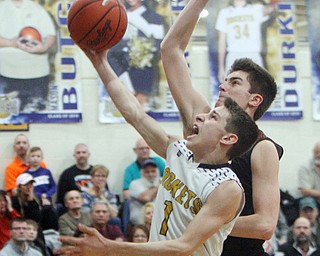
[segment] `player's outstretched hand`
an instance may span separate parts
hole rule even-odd
[[[96,229],[88,227],[84,225],[79,224],[78,227],[81,232],[86,236],[82,237],[77,237],[61,236],[60,241],[66,245],[54,251],[54,255],[67,256],[103,256],[108,255],[107,252],[108,244],[108,240],[101,235]]]

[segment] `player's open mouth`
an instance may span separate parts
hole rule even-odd
[[[199,133],[199,129],[197,125],[193,125],[192,130],[192,135],[197,135]]]

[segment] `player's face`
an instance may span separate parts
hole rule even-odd
[[[40,164],[42,160],[42,153],[39,149],[38,151],[31,152],[29,155],[29,164],[32,166],[40,166]]]
[[[246,110],[249,101],[252,97],[252,96],[249,91],[251,87],[249,82],[248,79],[248,73],[241,71],[235,71],[228,75],[225,80],[219,87],[219,96],[218,101],[217,101],[215,106],[218,107],[218,106],[222,106],[225,99],[229,97],[230,98],[234,100],[242,109]]]
[[[187,147],[192,151],[199,157],[203,156],[214,151],[218,145],[219,141],[223,136],[227,134],[225,128],[227,121],[226,121],[230,115],[228,111],[224,106],[220,106],[215,108],[211,111],[209,113],[197,115],[193,127],[193,133],[187,137]]]
[[[25,136],[21,135],[16,138],[14,144],[14,149],[17,155],[21,157],[24,157],[26,155],[30,145],[29,144],[28,138]]]

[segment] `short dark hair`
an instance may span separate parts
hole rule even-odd
[[[274,100],[276,96],[277,92],[277,85],[274,79],[267,70],[263,68],[248,58],[242,58],[235,60],[229,71],[231,73],[237,71],[243,71],[248,73],[248,81],[250,84],[250,88],[249,93],[257,93],[263,97],[263,101],[257,109],[253,117],[255,121],[261,118],[270,106]]]
[[[17,222],[21,223],[26,222],[26,219],[23,217],[17,217],[13,218],[10,222],[10,231],[13,227],[13,223]]]
[[[257,126],[250,116],[233,100],[230,98],[225,98],[224,105],[230,114],[230,118],[227,118],[227,123],[225,127],[226,131],[232,133],[236,134],[238,137],[238,141],[229,149],[227,153],[230,159],[241,155],[251,148],[251,147],[257,139],[259,131]]]

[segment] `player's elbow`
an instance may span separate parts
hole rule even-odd
[[[261,223],[261,225],[259,225],[259,231],[258,229],[259,237],[256,237],[263,240],[270,240],[273,235],[275,231],[276,227],[277,226],[272,223],[268,222],[264,222],[266,223]]]

